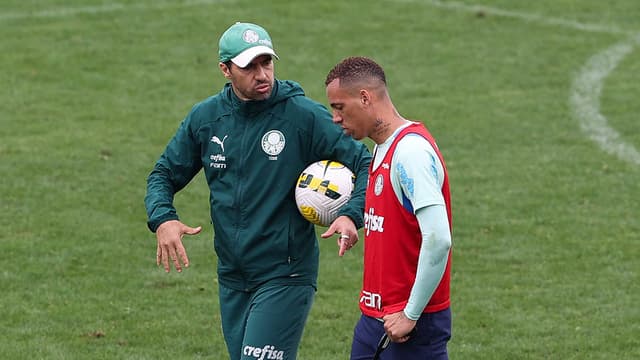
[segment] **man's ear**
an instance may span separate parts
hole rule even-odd
[[[359,90],[360,100],[363,105],[370,105],[371,103],[371,95],[368,90],[364,89],[360,89],[362,90]]]
[[[231,69],[224,63],[220,62],[219,65],[219,67],[225,78],[230,79],[231,77]]]

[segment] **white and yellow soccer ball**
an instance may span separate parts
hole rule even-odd
[[[316,225],[328,227],[337,217],[339,209],[350,199],[355,183],[355,174],[348,168],[339,162],[327,160],[322,160],[311,164],[301,173],[297,181],[295,191],[295,197],[298,209],[304,218]]]

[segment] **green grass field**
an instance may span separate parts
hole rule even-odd
[[[155,237],[147,230],[143,202],[147,174],[192,103],[218,91],[225,81],[217,68],[217,42],[221,33],[236,20],[257,22],[269,30],[280,58],[276,63],[276,77],[300,81],[308,95],[326,104],[323,79],[330,68],[346,55],[372,56],[385,67],[392,97],[403,116],[424,121],[438,140],[449,169],[453,197],[454,247],[452,281],[453,337],[449,346],[451,359],[640,359],[640,100],[640,6],[636,0],[441,1],[401,0],[383,2],[326,0],[322,1],[138,0],[3,0],[0,6],[0,247],[3,259],[0,272],[0,359],[227,359],[219,322],[215,265],[206,186],[201,175],[175,199],[182,219],[191,226],[204,225],[203,234],[185,240],[192,266],[182,274],[166,273],[155,266]],[[357,301],[361,272],[361,245],[340,259],[333,239],[321,241],[320,285],[298,357],[305,360],[348,359],[353,325],[359,315]]]

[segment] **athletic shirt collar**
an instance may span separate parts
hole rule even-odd
[[[402,130],[416,122],[410,121],[396,129],[382,144],[375,144],[373,152],[374,156],[373,161],[373,165],[372,169],[375,170],[380,165],[386,154],[389,148],[394,141],[397,136]]]

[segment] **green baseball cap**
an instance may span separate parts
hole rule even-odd
[[[219,62],[223,62],[231,61],[238,66],[244,68],[256,57],[260,55],[270,55],[278,59],[278,57],[273,49],[271,38],[265,29],[260,26],[250,23],[237,22],[224,32],[219,41]]]

